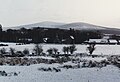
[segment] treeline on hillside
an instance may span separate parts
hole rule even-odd
[[[49,43],[64,44],[74,44],[72,43],[78,44],[82,43],[84,41],[89,39],[90,38],[101,38],[101,33],[97,31],[83,31],[71,29],[68,30],[64,29],[52,28],[48,28],[34,27],[36,28],[28,29],[24,28],[18,29],[7,29],[6,31],[2,31],[1,29],[0,34],[0,41],[5,42],[9,42],[24,43],[24,44],[31,43]]]

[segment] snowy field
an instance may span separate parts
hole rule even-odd
[[[120,69],[118,67],[111,65],[107,65],[106,67],[98,68],[100,67],[88,68],[69,68],[71,69],[60,68],[61,70],[60,72],[50,71],[42,71],[37,69],[44,67],[45,68],[54,68],[52,67],[58,68],[64,65],[75,65],[75,63],[73,63],[70,61],[62,64],[55,63],[53,64],[47,64],[43,63],[37,64],[33,64],[29,66],[12,66],[6,65],[0,66],[0,71],[4,71],[9,74],[10,73],[14,73],[14,72],[18,74],[17,76],[11,75],[5,76],[1,76],[0,74],[0,82],[120,82]],[[98,55],[119,55],[120,53],[120,45],[96,45],[95,48],[96,46],[95,52],[94,50],[93,54]],[[19,51],[21,51],[25,49],[25,48],[29,49],[31,53],[35,45],[33,44],[21,45],[17,45],[14,43],[5,43],[3,44],[7,44],[10,46],[1,46],[0,48],[6,48],[7,50],[8,51],[10,47],[14,48]],[[70,45],[66,45],[56,44],[58,45],[52,44],[41,44],[43,48],[43,49],[45,53],[47,49],[52,48],[56,48],[61,52],[59,53],[63,53],[62,50],[62,49],[64,46],[68,46]],[[88,45],[76,45],[77,51],[74,53],[88,53],[88,51],[86,49]],[[107,60],[107,58],[105,57],[99,57],[95,58],[89,57],[83,57],[82,60],[90,60],[100,62],[102,60]],[[42,57],[42,56],[39,58],[48,59],[53,59],[55,58],[49,57]],[[32,57],[32,58],[36,58],[37,56],[36,57]]]
[[[120,55],[120,45],[96,45],[95,48],[96,48],[94,52],[93,53],[93,54],[98,55]],[[26,48],[30,50],[30,52],[32,52],[35,45],[33,44],[19,45],[14,44],[16,43],[3,43],[6,44],[10,45],[8,46],[4,46],[4,48],[6,48],[8,51],[10,47],[14,48],[19,51],[21,51],[25,49]],[[70,45],[58,44],[41,44],[45,53],[46,53],[47,49],[52,48],[57,48],[61,54],[62,53],[63,53],[62,49],[64,46],[68,46]],[[86,49],[88,45],[78,45],[77,43],[76,47],[77,49],[76,53],[88,53],[87,49]],[[3,48],[3,46],[1,47],[0,48]]]
[[[17,66],[0,66],[0,70],[5,70],[7,72],[17,72],[21,73],[17,76],[9,76],[11,77],[7,76],[7,77],[0,76],[0,82],[120,82],[120,70],[116,67],[109,65],[111,66],[104,67],[100,69],[101,68],[88,68],[72,69],[62,69],[62,71],[60,72],[45,72],[37,70],[40,67],[51,67],[55,66],[53,67],[59,66],[58,64],[48,65],[42,64],[38,64],[40,65],[23,66],[25,67],[19,66],[21,67]]]

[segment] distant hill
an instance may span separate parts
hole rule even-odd
[[[72,28],[76,30],[87,31],[98,31],[102,33],[109,34],[119,34],[120,36],[120,29],[107,27],[95,25],[81,22],[77,22],[75,23],[71,23],[59,26],[57,27],[63,29],[68,29]]]
[[[46,21],[44,22],[36,23],[32,24],[24,25],[12,27],[7,27],[7,28],[14,29],[19,29],[24,27],[25,28],[29,29],[37,27],[51,28],[58,28],[56,27],[66,24],[64,23],[60,23],[54,22]],[[6,27],[5,29],[6,31]]]
[[[91,24],[80,22],[75,22],[77,23],[72,23],[59,26],[59,28],[68,29],[72,28],[76,30],[98,30],[107,29],[105,27],[93,25]]]
[[[8,28],[13,29],[18,29],[23,28],[23,27],[28,29],[37,27],[50,28],[55,28],[64,29],[68,29],[72,28],[76,30],[87,31],[99,31],[103,33],[112,34],[120,34],[120,29],[107,27],[101,26],[99,26],[95,25],[82,22],[69,23],[69,24],[54,22],[47,21],[43,22],[37,23],[32,24],[24,25],[13,27],[7,27],[8,30]],[[6,31],[6,28],[5,29]]]

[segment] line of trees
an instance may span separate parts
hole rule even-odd
[[[24,44],[29,43],[50,43],[65,44],[71,44],[75,43],[76,44],[80,44],[89,39],[90,38],[101,38],[101,33],[97,31],[84,31],[71,29],[67,30],[66,29],[50,28],[39,27],[35,27],[32,29],[27,29],[23,27],[23,28],[16,30],[18,29],[7,29],[6,31],[2,31],[2,27],[1,26],[0,33],[0,41],[5,42],[9,42],[24,43]]]
[[[55,56],[60,55],[60,53],[57,48],[50,48],[46,51],[47,53],[47,54],[43,52],[43,49],[41,45],[40,44],[36,44],[35,47],[34,47],[31,55],[34,56],[44,56],[48,54],[50,56]],[[0,56],[9,56],[14,57],[19,56],[19,57],[23,56],[27,56],[31,54],[30,53],[28,49],[27,48],[22,51],[17,51],[13,48],[10,48],[8,52],[7,52],[5,48],[1,48],[0,51]],[[75,45],[70,45],[72,46],[63,47],[63,49],[62,49],[64,53],[64,54],[69,55],[67,54],[72,54],[77,50]]]
[[[27,48],[22,51],[16,51],[14,48],[10,48],[8,53],[5,48],[1,48],[0,51],[0,55],[1,57],[6,56],[15,57],[30,56],[30,55],[33,56],[49,56],[47,55],[51,56],[56,57],[60,55],[68,56],[73,54],[77,49],[75,45],[65,46],[62,48],[62,50],[64,53],[65,54],[60,54],[60,53],[57,48],[51,48],[47,49],[46,53],[47,51],[47,54],[43,52],[43,49],[41,45],[40,44],[36,44],[34,48],[33,49],[32,54],[30,54],[29,50]],[[95,44],[89,44],[88,48],[87,46],[87,51],[88,49],[90,56],[92,54],[95,49]]]
[[[71,45],[73,46],[66,46],[68,47],[64,46],[63,49],[64,54],[70,54],[68,53],[72,54],[75,53],[73,52],[77,50],[77,49],[75,45]]]

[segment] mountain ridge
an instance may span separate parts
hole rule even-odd
[[[41,22],[29,24],[22,25],[9,27],[4,27],[4,30],[11,29],[19,29],[24,27],[25,28],[30,29],[35,27],[39,27],[52,28],[56,28],[56,26],[63,25],[66,23],[61,23],[48,21],[43,21],[45,22]]]
[[[115,34],[120,34],[120,29],[118,28],[113,28],[102,26],[91,24],[82,22],[78,22],[68,23],[67,24],[65,23],[53,22],[49,21],[45,21],[43,22],[35,23],[31,24],[23,25],[12,27],[6,28],[9,29],[19,29],[24,27],[25,28],[30,29],[36,27],[51,28],[67,29],[74,28],[72,29],[79,30],[84,30],[87,31],[85,30],[91,31],[89,30],[93,31],[96,30],[100,31],[104,33],[112,33],[113,32]]]

